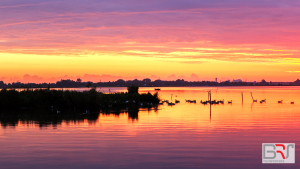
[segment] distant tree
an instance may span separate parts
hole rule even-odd
[[[269,85],[268,82],[266,82],[263,78],[262,81],[261,80],[260,85]]]
[[[48,90],[50,90],[50,82],[47,87]]]
[[[137,86],[131,85],[133,86],[129,86],[127,89],[129,94],[134,94],[138,93],[138,91],[139,87]]]
[[[300,85],[300,80],[298,79],[292,83],[290,84],[293,85]]]
[[[86,87],[90,88],[92,86],[92,82],[88,82],[86,86]]]
[[[143,83],[151,83],[151,79],[147,78],[145,79],[143,79]]]
[[[126,82],[122,79],[120,79],[116,81],[115,84],[118,85],[122,86],[126,85]]]
[[[82,79],[78,78],[76,82],[81,83],[82,81]]]

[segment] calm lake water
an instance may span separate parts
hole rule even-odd
[[[131,115],[126,112],[112,113],[96,113],[92,115],[82,115],[78,117],[66,117],[62,115],[55,117],[23,118],[0,118],[1,127],[0,132],[0,168],[88,168],[128,168],[133,169],[156,168],[226,168],[230,169],[237,168],[300,168],[300,148],[297,147],[300,143],[300,87],[190,87],[162,87],[159,96],[163,99],[176,99],[182,102],[174,106],[161,105],[156,109],[142,109],[135,115]],[[296,156],[296,164],[262,164],[262,143],[296,143]],[[212,105],[210,111],[210,106],[200,104],[200,100],[208,100],[207,90],[212,91],[212,99],[225,100],[225,105]],[[127,88],[98,88],[104,92],[124,92]],[[153,88],[140,88],[140,92],[155,92]],[[197,103],[186,103],[185,99],[197,100]],[[258,99],[258,103],[253,103],[250,93],[252,91],[254,99]],[[266,99],[266,103],[259,103],[261,99]],[[233,104],[228,104],[227,100],[232,100]],[[277,103],[278,100],[283,100],[282,104]],[[241,91],[244,97],[242,102]],[[291,104],[292,100],[296,104]]]

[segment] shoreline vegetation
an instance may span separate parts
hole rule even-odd
[[[78,111],[87,113],[90,111],[98,111],[102,109],[130,109],[149,108],[154,107],[160,102],[160,98],[158,97],[158,93],[152,94],[150,92],[146,93],[140,94],[138,92],[139,87],[132,85],[127,88],[127,92],[106,94],[99,92],[94,88],[88,91],[79,92],[79,91],[60,90],[40,89],[37,90],[29,89],[22,91],[18,91],[14,89],[10,90],[5,89],[5,88],[0,91],[0,110],[2,110],[2,114],[6,110],[25,110],[49,110],[54,113],[60,113],[60,111],[65,110],[71,112],[76,112]]]

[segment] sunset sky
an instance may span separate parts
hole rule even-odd
[[[0,79],[6,83],[17,82],[54,82],[61,79],[75,79],[80,77],[85,81],[90,80],[95,82],[104,81],[112,81],[122,78],[126,80],[136,78],[141,79],[145,78],[170,80],[183,79],[191,81],[198,80],[224,80],[241,79],[245,81],[293,81],[300,77],[300,1],[295,0],[175,0],[68,0],[0,0]]]

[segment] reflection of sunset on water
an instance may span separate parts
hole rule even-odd
[[[174,87],[168,88],[164,87],[159,93],[161,99],[171,100],[171,94],[174,94],[172,101],[176,99],[182,102],[174,106],[158,105],[157,110],[153,108],[149,109],[140,109],[137,119],[131,119],[125,109],[116,114],[113,110],[112,113],[106,112],[100,113],[97,119],[93,120],[84,119],[82,120],[64,120],[59,124],[55,128],[74,127],[85,127],[106,129],[106,127],[111,128],[123,125],[131,124],[137,128],[142,128],[145,126],[153,126],[161,124],[168,124],[175,128],[201,130],[204,128],[222,128],[226,127],[239,129],[260,128],[268,127],[271,129],[278,127],[282,128],[294,125],[298,125],[298,122],[291,123],[291,117],[298,117],[297,113],[300,102],[300,92],[298,92],[298,87],[233,87],[205,88],[201,87],[179,88]],[[200,104],[200,100],[207,100],[207,90],[211,90],[212,96],[212,100],[225,100],[225,104],[211,105],[212,114],[210,120],[209,105],[204,105]],[[16,129],[23,128],[35,128],[39,122],[35,121],[19,121],[16,126]],[[250,93],[253,92],[253,97],[259,100],[266,99],[266,103],[253,102]],[[156,92],[151,88],[141,88],[139,92]],[[185,102],[185,99],[197,100],[197,104]],[[122,92],[126,88],[118,88],[111,90],[115,92]],[[233,100],[233,104],[227,104],[227,100]],[[45,123],[45,127],[51,126],[51,122]],[[278,104],[277,100],[283,100],[283,104]],[[243,104],[241,93],[244,93]],[[104,91],[109,88],[103,88]],[[295,104],[289,104],[293,101]]]
[[[134,158],[141,162],[132,168],[137,168],[149,162],[157,161],[153,165],[173,163],[182,167],[187,165],[194,166],[202,165],[213,168],[218,168],[214,163],[215,158],[227,167],[232,167],[240,160],[248,159],[247,168],[260,168],[261,142],[294,142],[298,144],[300,140],[298,136],[299,126],[299,117],[300,93],[297,87],[221,87],[217,88],[203,87],[193,87],[171,88],[164,87],[158,92],[161,98],[171,100],[171,94],[173,94],[172,100],[177,99],[182,101],[174,106],[163,105],[150,109],[145,108],[140,110],[137,117],[133,118],[125,111],[100,112],[97,116],[82,115],[74,119],[62,116],[60,120],[34,121],[21,119],[13,126],[8,122],[1,118],[0,142],[3,147],[2,151],[11,153],[0,154],[1,164],[8,154],[17,158],[21,157],[26,159],[50,156],[48,160],[44,160],[43,164],[49,164],[53,156],[73,160],[74,166],[78,162],[88,162],[91,168],[95,164],[102,166],[113,163],[114,159],[118,158],[116,165],[128,165],[132,163],[127,160]],[[207,100],[208,89],[212,94],[212,99],[225,100],[225,104],[212,105],[210,114],[210,105],[200,104],[200,100]],[[253,97],[259,100],[266,99],[266,103],[253,103],[249,92],[253,92]],[[155,92],[153,88],[140,88],[140,92]],[[186,103],[184,99],[196,99],[197,103]],[[123,88],[114,88],[115,92],[126,90]],[[16,157],[16,149],[20,149],[21,153]],[[278,104],[277,100],[283,100],[283,104]],[[170,160],[177,157],[181,158],[177,161]],[[232,100],[233,104],[228,104],[227,100]],[[242,104],[241,91],[244,97]],[[18,162],[15,167],[24,163]],[[118,156],[119,152],[126,156]],[[218,152],[217,156],[210,153]],[[27,151],[33,152],[28,156]],[[295,104],[289,104],[293,100]],[[37,152],[43,151],[42,155]]]

